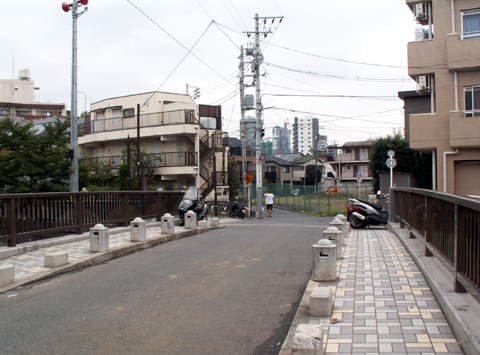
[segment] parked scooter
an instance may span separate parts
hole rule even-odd
[[[179,225],[184,227],[185,221],[185,213],[191,210],[195,212],[197,216],[197,221],[205,219],[208,214],[209,210],[209,206],[205,201],[201,201],[197,196],[197,190],[195,186],[190,186],[186,192],[181,203],[178,208],[179,218]]]
[[[229,215],[232,218],[238,217],[242,219],[246,218],[245,217],[245,207],[241,206],[239,206],[237,201],[235,200],[233,204],[230,212]]]
[[[357,229],[365,228],[371,225],[374,226],[383,224],[384,225],[388,224],[389,215],[387,210],[385,210],[381,204],[375,203],[362,199],[350,198],[351,203],[347,209],[347,218],[352,228]],[[387,198],[388,202],[388,194],[381,194],[379,190],[378,194],[380,199]]]

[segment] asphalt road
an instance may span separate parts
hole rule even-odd
[[[0,354],[49,354],[89,355],[118,354],[219,355],[278,354],[311,273],[312,261],[312,247],[332,219],[309,216],[276,209],[274,217],[260,220],[237,220],[226,228],[171,242],[98,265],[63,275],[0,295]]]

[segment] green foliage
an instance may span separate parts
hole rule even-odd
[[[383,137],[372,142],[372,146],[370,152],[370,160],[369,167],[372,172],[373,179],[372,184],[374,191],[378,191],[380,189],[379,182],[379,171],[389,171],[389,169],[386,165],[386,160],[389,158],[387,154],[389,150],[395,151],[395,158],[397,161],[397,165],[394,169],[394,172],[410,173],[418,177],[422,169],[421,159],[421,155],[419,152],[412,150],[409,146],[409,144],[400,133],[397,132],[392,136]]]
[[[128,172],[128,167],[126,162],[124,162],[120,165],[119,169],[119,173],[118,180],[120,188],[123,191],[128,190],[128,178],[127,180]],[[132,191],[137,189],[137,181],[136,168],[135,165],[132,174],[133,174],[132,178],[131,187]]]
[[[228,178],[229,190],[230,198],[235,198],[233,197],[239,196],[238,195],[240,188],[240,173],[237,162],[233,159],[229,159],[227,168],[228,170]]]
[[[58,119],[51,125],[46,125],[44,133],[38,135],[32,123],[18,122],[10,118],[0,119],[0,172],[0,188],[3,193],[20,193],[64,191],[69,177],[70,165],[65,158],[65,151],[69,145],[69,136],[67,131],[69,120],[62,121]]]
[[[306,168],[306,179],[305,184],[308,185],[314,185],[315,183],[315,165],[307,165]],[[317,183],[320,183],[322,179],[322,167],[321,165],[317,165]]]
[[[159,154],[153,153],[148,153],[140,146],[140,174],[147,177],[147,182],[152,182],[154,178],[155,174],[155,169],[159,166],[162,160]],[[130,155],[130,159],[131,165],[136,167],[137,157],[136,145],[131,143]],[[125,149],[121,151],[123,156],[122,158],[126,165],[127,159],[127,150]],[[133,176],[132,178],[132,189],[136,189],[137,184],[133,182]]]

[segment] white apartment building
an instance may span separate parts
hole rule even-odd
[[[128,139],[135,143],[137,139],[137,125],[139,120],[140,144],[141,150],[155,155],[157,159],[154,176],[154,186],[169,190],[183,189],[189,186],[196,186],[205,199],[216,188],[219,198],[228,198],[227,173],[227,151],[223,145],[224,137],[221,127],[221,106],[196,105],[189,95],[160,92],[150,92],[140,94],[111,98],[92,103],[91,108],[91,121],[85,121],[85,135],[78,138],[78,142],[80,157],[90,161],[109,161],[115,169],[123,161]]]
[[[293,145],[293,152],[297,153],[308,154],[313,150],[316,144],[317,151],[320,151],[319,138],[319,122],[318,118],[301,118],[295,117],[293,127],[293,139],[292,137]]]

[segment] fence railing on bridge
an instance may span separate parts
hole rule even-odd
[[[455,270],[455,283],[454,288],[455,292],[466,292],[462,282],[462,278],[478,291],[480,287],[480,202],[470,199],[429,190],[405,188],[392,188],[390,192],[390,220],[397,219],[407,224],[425,237],[425,256],[432,256],[432,250],[440,253]]]
[[[137,216],[145,219],[154,218],[159,218],[166,213],[176,212],[183,195],[181,191],[157,192],[132,192],[121,191],[117,192],[95,192],[61,193],[19,194],[0,195],[0,245],[14,246],[18,243],[27,241],[33,238],[42,239],[62,232],[69,233],[82,233],[96,224],[100,223],[110,225],[126,225]]]

